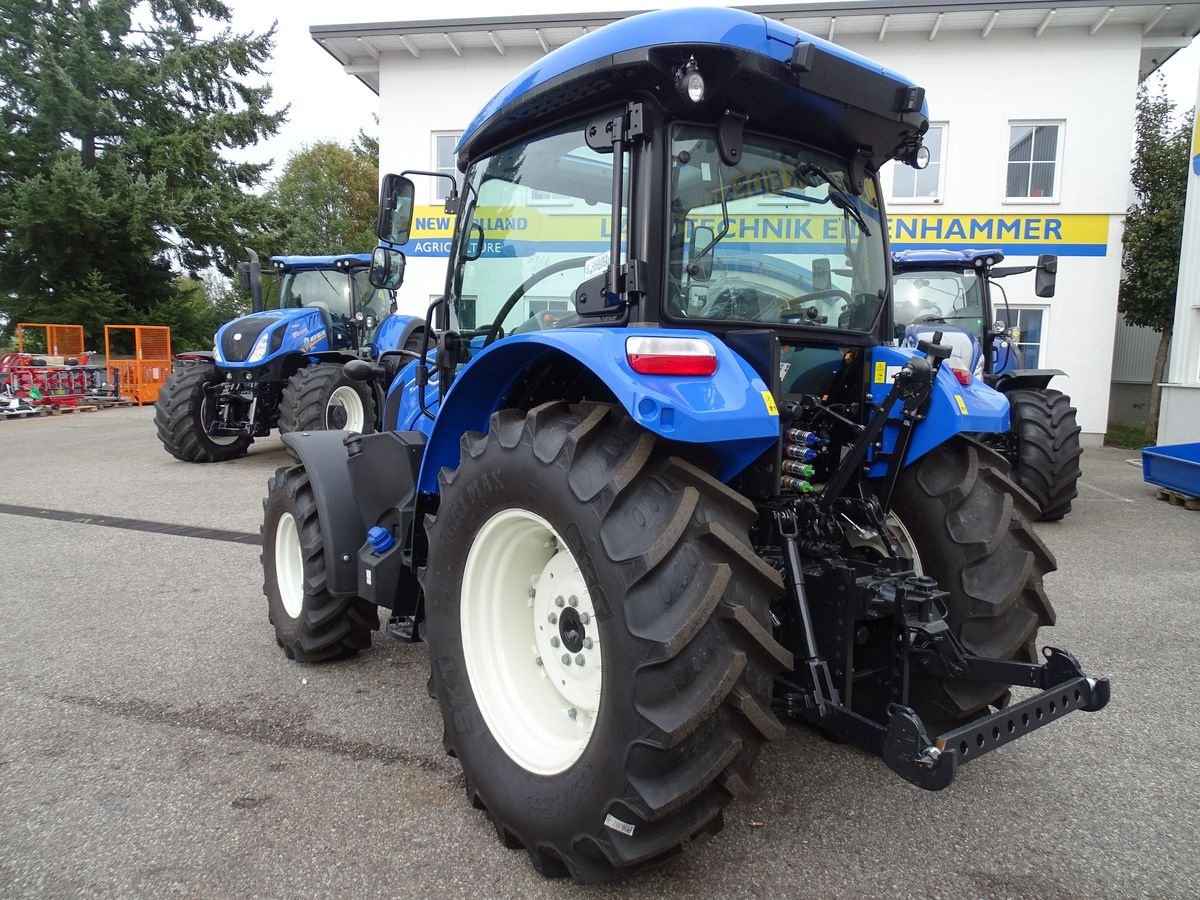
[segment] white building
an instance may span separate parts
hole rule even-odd
[[[850,48],[903,73],[925,87],[933,126],[926,140],[935,162],[921,174],[905,168],[883,173],[894,247],[1003,248],[1012,263],[1030,262],[1037,253],[1053,252],[1061,257],[1055,298],[1036,299],[1031,276],[1014,276],[1003,281],[1030,365],[1067,371],[1054,385],[1073,396],[1086,443],[1099,444],[1107,425],[1123,220],[1127,202],[1137,83],[1200,32],[1200,0],[1162,4],[1127,0],[1057,3],[1046,0],[941,0],[817,2],[749,8]],[[454,173],[453,147],[462,128],[502,85],[544,53],[616,18],[617,14],[572,13],[521,17],[313,26],[311,35],[346,68],[381,96],[381,170],[428,169]],[[452,221],[440,212],[432,179],[419,179],[418,231],[405,249],[410,261],[403,295],[416,312],[444,291],[445,261]]]

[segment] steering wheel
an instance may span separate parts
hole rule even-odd
[[[831,288],[793,297],[783,303],[779,315],[780,321],[788,322],[800,317],[814,318],[807,311],[816,307],[806,305],[798,309],[791,309],[793,304],[802,303],[807,304],[811,302],[828,299],[841,299],[848,305],[852,303],[853,299],[849,293],[843,290]]]
[[[536,272],[518,286],[503,304],[489,329],[483,346],[486,347],[503,335],[502,323],[522,297],[534,286],[546,278],[563,271],[584,265],[591,260],[591,256],[573,258],[555,263]]]

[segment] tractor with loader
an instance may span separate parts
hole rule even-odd
[[[803,722],[878,757],[901,779],[931,791],[948,786],[959,768],[1076,712],[1104,708],[1110,684],[1038,637],[1055,618],[1042,581],[1056,563],[1030,524],[1038,510],[1008,476],[1008,462],[976,437],[1009,430],[1009,399],[980,380],[962,383],[946,363],[952,351],[937,332],[913,348],[893,347],[892,271],[878,170],[889,159],[920,166],[928,116],[923,89],[902,76],[833,44],[746,10],[671,9],[623,19],[551,52],[497,93],[468,126],[456,150],[463,183],[448,202],[457,215],[443,298],[431,304],[417,357],[348,362],[349,378],[387,385],[394,426],[380,433],[290,432],[282,436],[300,462],[273,475],[264,504],[263,565],[268,614],[284,654],[306,664],[366,650],[383,606],[429,648],[429,689],[444,719],[444,749],[461,764],[470,801],[490,817],[504,846],[525,852],[539,872],[593,882],[637,872],[674,857],[694,839],[720,831],[727,803],[755,791],[761,747]],[[410,177],[384,178],[373,278],[388,289],[401,283],[415,189]]]

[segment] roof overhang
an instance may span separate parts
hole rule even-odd
[[[836,41],[844,37],[871,38],[881,43],[920,35],[931,41],[970,33],[983,40],[1000,33],[1022,33],[1034,40],[1067,30],[1089,36],[1101,35],[1105,29],[1137,27],[1142,33],[1141,76],[1149,75],[1200,32],[1200,0],[1178,0],[1170,5],[1139,0],[1109,0],[1100,3],[1053,0],[909,0],[903,3],[892,0],[814,0],[786,5],[747,5],[740,8],[763,14],[820,37]],[[587,32],[644,10],[599,13],[562,13],[458,19],[440,19],[311,26],[311,35],[335,60],[377,94],[379,90],[379,56],[395,53],[418,60],[425,55],[467,56],[480,53],[505,55],[511,48],[543,55]]]

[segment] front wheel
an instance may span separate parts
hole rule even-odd
[[[374,406],[366,386],[347,378],[340,364],[325,363],[300,369],[286,383],[280,401],[279,427],[281,432],[341,430],[364,434],[374,433]]]
[[[1079,462],[1082,454],[1080,439],[1081,429],[1076,420],[1076,411],[1066,394],[1049,388],[1040,390],[1022,389],[1008,391],[1006,395],[1010,403],[1012,440],[1015,458],[1011,460],[1015,481],[1039,503],[1039,520],[1052,521],[1062,519],[1071,509],[1072,501],[1078,494],[1077,483],[1081,475]]]
[[[675,855],[691,838],[721,829],[724,805],[753,785],[751,768],[762,744],[783,730],[769,706],[773,675],[791,665],[791,656],[770,636],[769,602],[783,588],[776,571],[756,556],[748,540],[755,512],[750,502],[668,449],[614,406],[555,402],[525,413],[511,409],[492,415],[488,433],[464,435],[459,469],[441,471],[441,507],[428,528],[429,554],[423,581],[434,694],[443,714],[445,747],[462,765],[470,799],[489,814],[501,839],[509,848],[525,848],[539,871],[594,882],[639,870]]]
[[[220,383],[221,377],[215,367],[208,363],[196,362],[176,369],[167,379],[155,403],[155,422],[157,434],[166,451],[179,460],[200,463],[227,461],[243,456],[253,440],[250,436],[217,436],[210,433],[217,411],[210,408],[209,387]]]

